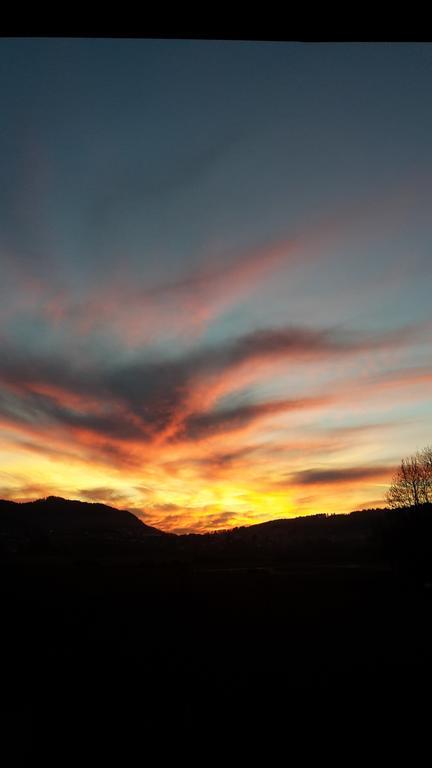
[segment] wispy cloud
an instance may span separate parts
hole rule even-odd
[[[182,277],[152,284],[136,275],[132,280],[126,276],[124,270],[120,273],[115,272],[98,287],[96,292],[87,296],[85,302],[73,302],[62,294],[47,305],[47,313],[71,325],[83,333],[98,332],[108,327],[125,342],[134,345],[168,335],[178,333],[194,338],[201,335],[216,318],[252,294],[264,280],[271,278],[279,267],[299,259],[299,247],[291,241],[287,240],[242,253],[220,258],[214,264],[214,258],[205,266],[197,267]]]
[[[296,473],[290,477],[290,481],[296,485],[321,485],[350,484],[366,480],[388,480],[394,471],[394,466],[362,466],[358,467],[343,467],[323,469],[319,468],[313,468],[301,471]]]
[[[203,403],[197,395],[206,383],[231,375],[231,382],[235,389],[235,370],[246,364],[269,360],[282,359],[291,364],[301,361],[315,362],[404,344],[415,335],[416,329],[412,328],[378,334],[366,334],[327,329],[283,328],[257,331],[222,344],[205,347],[176,358],[146,360],[113,367],[108,363],[100,368],[78,368],[59,357],[21,357],[10,348],[4,346],[0,379],[3,386],[0,402],[0,417],[18,424],[51,430],[56,423],[69,430],[77,437],[94,434],[100,439],[135,442],[175,438],[195,440],[209,433],[241,427],[271,414],[315,406],[336,397],[336,393],[328,391],[319,396],[312,394],[305,398],[293,398],[212,409],[213,403]],[[386,379],[377,379],[368,386],[382,386]],[[337,394],[339,398],[348,397],[345,385]],[[427,375],[426,371],[415,371],[415,377]]]

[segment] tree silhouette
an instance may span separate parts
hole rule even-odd
[[[432,501],[432,446],[428,446],[410,457],[403,459],[393,478],[391,485],[387,493],[386,498],[388,505],[392,508],[419,506]]]

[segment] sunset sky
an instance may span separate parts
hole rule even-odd
[[[0,116],[0,498],[27,500],[51,494],[106,503],[133,511],[146,522],[174,532],[213,530],[278,518],[383,505],[388,483],[400,458],[431,443],[432,113],[432,46],[407,44],[308,44],[162,40],[1,39],[0,44],[1,111]]]

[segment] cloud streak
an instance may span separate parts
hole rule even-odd
[[[394,466],[378,466],[342,467],[328,469],[314,468],[298,472],[291,476],[290,481],[296,485],[306,486],[315,485],[332,486],[336,484],[343,484],[343,485],[361,482],[368,480],[388,480],[394,471]]]
[[[370,486],[376,499],[376,484],[388,480],[389,468],[381,464],[354,464],[340,468],[318,466],[313,462],[373,441],[374,425],[345,426],[323,429],[318,427],[319,415],[337,413],[338,409],[380,396],[391,388],[399,397],[430,380],[432,372],[427,366],[397,370],[321,385],[311,377],[308,389],[288,397],[258,398],[249,391],[237,396],[251,372],[255,382],[272,373],[276,361],[282,361],[289,372],[308,365],[316,376],[323,365],[410,344],[413,338],[424,338],[423,326],[375,334],[329,328],[293,327],[260,329],[217,344],[208,345],[170,357],[139,357],[122,364],[107,361],[79,366],[61,356],[24,356],[3,344],[0,374],[0,421],[9,449],[40,467],[39,475],[50,478],[52,463],[61,467],[61,494],[96,499],[131,509],[155,526],[178,532],[235,525],[285,514],[291,509],[288,499],[309,498],[300,489],[307,487],[323,488],[336,505],[338,487],[359,506],[353,491]],[[35,483],[42,495],[57,491],[48,481]],[[16,481],[11,497],[25,497]],[[109,472],[112,486],[100,480]],[[87,486],[77,478],[88,472]],[[308,431],[301,427],[305,419],[311,421]],[[22,476],[22,490],[29,485]]]
[[[78,434],[94,434],[101,438],[126,442],[176,439],[197,440],[209,433],[228,431],[280,412],[316,406],[335,397],[334,393],[328,392],[318,397],[287,399],[222,408],[203,402],[200,396],[202,388],[231,376],[231,383],[235,389],[235,372],[246,364],[257,364],[264,360],[282,360],[291,365],[301,361],[317,362],[405,344],[416,332],[413,328],[372,335],[328,329],[280,328],[259,330],[218,345],[208,346],[176,358],[139,360],[125,365],[112,367],[107,363],[101,368],[78,368],[61,358],[40,356],[23,358],[10,348],[4,347],[2,353],[0,415],[10,421],[48,429],[57,424]]]
[[[39,288],[39,301],[43,317],[54,326],[63,325],[81,334],[106,332],[107,328],[125,343],[135,346],[143,342],[173,334],[174,330],[192,338],[199,337],[212,321],[256,291],[263,281],[271,278],[280,267],[298,262],[303,252],[299,243],[286,239],[239,253],[233,253],[219,257],[214,254],[207,260],[207,264],[193,268],[188,274],[160,282],[152,282],[136,273],[132,281],[127,271],[112,266],[94,289],[90,286],[84,297],[75,298],[73,294],[60,285],[52,288],[45,282],[44,286]]]

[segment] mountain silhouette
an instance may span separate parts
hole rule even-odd
[[[379,508],[332,515],[321,514],[277,520],[210,533],[176,535],[145,524],[131,512],[102,504],[50,496],[36,501],[20,503],[0,499],[0,553],[4,558],[70,559],[126,563],[139,562],[156,567],[215,569],[221,572],[225,569],[306,567],[321,568],[337,567],[360,568],[392,567],[411,573],[424,584],[432,579],[432,505],[426,504],[420,509],[391,510]]]
[[[44,499],[21,503],[5,500],[0,500],[0,533],[4,536],[10,534],[18,535],[51,534],[77,534],[82,533],[134,537],[139,538],[149,536],[162,536],[166,534],[156,528],[145,524],[129,511],[117,509],[104,504],[84,502],[77,500],[69,500],[55,496],[50,496]]]

